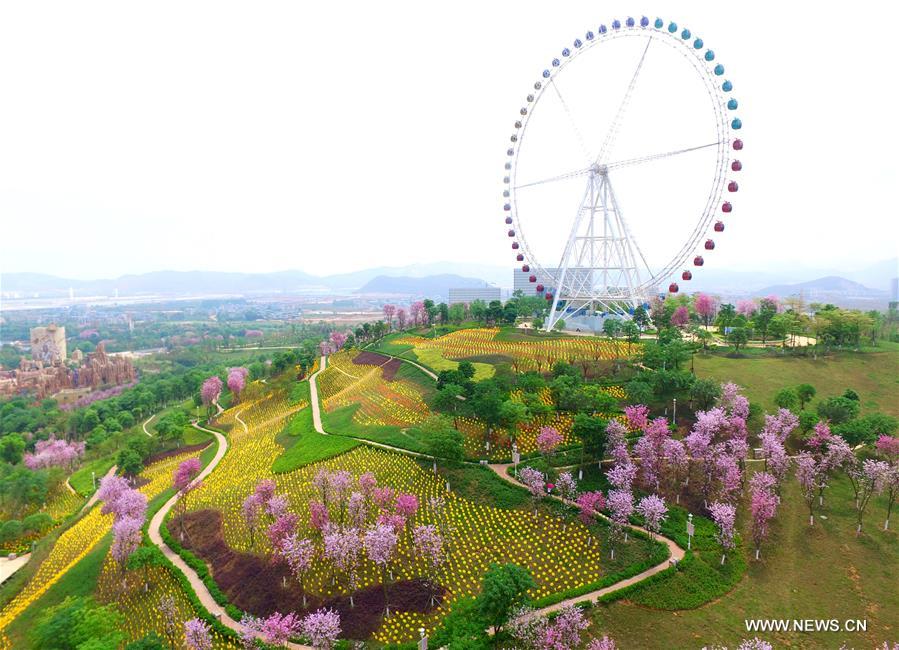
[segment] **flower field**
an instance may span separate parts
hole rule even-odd
[[[11,621],[42,595],[91,550],[111,530],[113,515],[102,515],[99,507],[94,507],[60,536],[29,582],[7,605],[0,613],[0,632]],[[139,489],[149,500],[171,486],[172,472],[179,463],[191,454],[187,453],[164,459],[145,469],[140,475],[149,481]]]
[[[353,416],[353,421],[363,426],[409,426],[424,420],[430,412],[423,399],[421,391],[413,382],[398,378],[385,379],[383,369],[390,360],[381,365],[371,365],[357,362],[360,353],[352,351],[342,351],[329,356],[327,368],[317,378],[324,411],[330,413],[342,407],[358,404],[358,408]]]
[[[495,340],[500,329],[477,328],[459,330],[434,339],[430,339],[414,336],[406,336],[396,340],[397,344],[414,346],[416,350],[438,350],[444,358],[456,360],[473,357],[495,355],[508,357],[516,371],[522,372],[531,370],[546,371],[557,361],[575,362],[582,360],[608,360],[632,355],[638,348],[638,344],[632,344],[622,341],[615,342],[593,337],[580,337],[545,339],[538,339],[531,341],[507,341]]]
[[[79,495],[72,492],[62,483],[48,500],[43,510],[55,520],[59,521],[65,518],[74,512],[83,505],[85,499]]]
[[[438,523],[439,502],[444,503],[442,520],[449,530],[448,559],[438,579],[447,592],[445,602],[430,615],[398,611],[383,621],[374,638],[384,643],[416,639],[418,627],[433,629],[455,599],[476,594],[482,576],[491,562],[513,562],[530,568],[538,584],[532,595],[537,598],[597,581],[601,575],[599,546],[581,523],[569,523],[565,528],[559,520],[523,510],[503,510],[475,503],[446,490],[444,482],[408,457],[362,446],[338,457],[284,474],[271,474],[271,459],[282,452],[274,439],[291,411],[282,397],[274,396],[237,412],[229,411],[223,417],[232,418],[237,414],[248,428],[237,425],[232,429],[230,450],[204,484],[186,497],[188,510],[212,508],[222,512],[224,541],[239,551],[271,552],[266,536],[256,533],[254,549],[250,548],[250,532],[241,516],[241,504],[261,479],[275,479],[278,493],[288,498],[290,511],[300,515],[300,535],[312,536],[314,532],[309,523],[309,503],[317,496],[311,480],[322,467],[346,470],[357,477],[366,472],[374,474],[380,485],[416,495],[421,506],[413,518],[413,525]],[[398,559],[392,566],[396,580],[410,579],[424,575],[426,568],[413,553],[409,535],[400,536]],[[304,583],[309,591],[325,597],[342,593],[342,583],[333,584],[333,572],[328,563],[320,560]],[[378,567],[367,559],[361,564],[357,585],[361,589],[381,582]]]
[[[180,584],[166,567],[150,567],[145,574],[143,570],[129,571],[123,575],[114,559],[108,553],[98,580],[96,598],[99,603],[113,603],[126,620],[121,630],[129,642],[139,639],[153,631],[165,639],[165,617],[161,605],[166,596],[174,603],[179,639],[181,634],[181,622],[198,616],[185,595]],[[236,649],[240,647],[235,639],[222,636],[215,629],[211,633],[215,648]],[[148,590],[144,591],[145,575],[150,585]]]

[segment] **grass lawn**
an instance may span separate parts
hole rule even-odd
[[[94,473],[98,482],[115,463],[115,456],[99,458],[89,462],[72,474],[69,480],[71,487],[80,495],[86,497],[90,496],[94,491],[92,472]]]
[[[624,648],[697,648],[719,643],[734,648],[741,639],[757,636],[746,631],[744,619],[867,619],[867,632],[757,633],[776,647],[839,648],[844,642],[848,647],[872,648],[886,640],[895,641],[899,633],[899,534],[882,530],[886,499],[873,500],[865,517],[866,532],[859,539],[854,536],[854,507],[851,488],[844,477],[837,478],[825,494],[825,519],[816,519],[815,527],[808,527],[807,510],[793,478],[785,484],[784,500],[773,524],[771,539],[762,548],[762,561],[747,560],[748,572],[732,591],[710,603],[695,609],[675,611],[654,609],[646,593],[637,592],[627,599],[592,609],[591,616],[595,622],[594,633],[609,634]],[[669,596],[678,588],[688,595],[692,577],[685,570],[682,584],[669,586]],[[657,598],[665,595],[665,581],[643,591],[655,590]],[[745,512],[741,518],[744,539],[748,539]],[[749,542],[744,549],[747,559],[751,553]]]
[[[451,490],[460,496],[475,502],[499,508],[510,509],[526,509],[532,507],[529,493],[526,489],[513,485],[501,479],[490,469],[481,465],[467,464],[448,465],[442,464],[437,467],[442,479],[450,481]],[[426,471],[432,471],[432,464],[425,461],[418,462]]]
[[[353,416],[360,406],[359,404],[351,404],[328,413],[322,412],[322,423],[325,430],[337,437],[350,436],[417,452],[426,453],[425,444],[413,434],[414,427],[405,429],[398,426],[364,426],[354,421]]]
[[[274,462],[271,469],[275,473],[285,473],[312,463],[334,457],[356,447],[361,443],[346,437],[333,435],[323,435],[314,430],[311,408],[304,408],[296,413],[291,419],[283,431],[276,437],[276,441],[286,449]]]
[[[842,394],[846,388],[852,388],[860,394],[863,413],[879,410],[890,415],[899,416],[899,401],[895,398],[899,390],[899,351],[884,351],[863,353],[842,352],[815,360],[809,357],[779,357],[765,356],[741,358],[696,354],[695,369],[698,377],[708,377],[721,381],[732,381],[744,387],[746,396],[769,411],[777,409],[772,400],[775,394],[782,387],[808,383],[817,389],[816,399]]]
[[[11,642],[10,648],[29,648],[28,634],[36,619],[44,610],[59,603],[68,596],[92,596],[111,542],[111,534],[109,534],[91,551],[5,628],[4,632]]]
[[[414,357],[423,365],[438,373],[443,370],[454,370],[458,367],[459,362],[444,358],[441,351],[435,348],[414,348]],[[495,369],[493,365],[481,362],[472,362],[475,369],[474,381],[479,381],[493,376]]]

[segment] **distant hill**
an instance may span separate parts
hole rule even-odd
[[[413,280],[431,277],[461,278],[459,286],[480,286],[486,281],[503,286],[511,285],[512,267],[443,262],[396,267],[378,267],[346,273],[318,276],[298,270],[267,273],[239,273],[208,271],[174,271],[170,270],[126,275],[113,279],[79,280],[37,273],[3,273],[0,277],[0,290],[4,293],[39,294],[46,297],[67,295],[71,287],[79,296],[112,295],[117,291],[121,296],[149,294],[184,295],[210,293],[214,294],[289,293],[311,293],[329,291],[353,291],[380,277],[407,277]],[[472,276],[484,279],[473,280]]]
[[[483,280],[465,277],[453,274],[439,274],[421,277],[387,276],[377,276],[356,291],[359,294],[398,294],[429,297],[446,300],[449,288],[466,288],[481,287],[487,285]]]
[[[837,276],[828,276],[809,281],[793,284],[781,284],[765,287],[754,293],[761,295],[769,295],[788,296],[802,294],[807,299],[811,300],[821,297],[847,297],[870,298],[881,298],[886,296],[888,292],[877,289],[872,289],[852,280]]]

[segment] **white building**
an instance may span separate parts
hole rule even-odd
[[[496,300],[501,300],[501,289],[498,287],[471,287],[467,288],[449,288],[448,293],[448,305],[461,303],[468,304],[476,300],[481,300],[487,303]]]

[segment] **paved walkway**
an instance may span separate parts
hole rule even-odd
[[[184,574],[203,607],[219,620],[222,624],[238,633],[242,632],[243,628],[239,622],[230,617],[223,607],[217,603],[198,574],[175,552],[163,541],[160,530],[165,518],[178,501],[179,494],[176,494],[166,502],[150,521],[149,530],[150,539],[172,563],[176,567]],[[219,432],[202,427],[194,421],[193,426],[198,429],[214,436],[218,445],[216,453],[210,462],[192,482],[196,483],[200,482],[212,472],[224,456],[228,447],[227,439]],[[297,650],[313,650],[310,646],[288,643],[287,647]],[[247,431],[247,426],[238,413],[234,417]]]
[[[30,560],[31,554],[27,552],[26,554],[20,555],[13,559],[9,559],[8,557],[0,557],[0,584],[4,583],[10,577]]]
[[[148,419],[143,422],[142,427],[143,431],[147,436],[152,437],[152,435],[148,429],[147,426],[156,416],[158,414],[154,413]]]
[[[595,591],[579,596],[561,601],[555,604],[533,611],[528,617],[533,617],[545,615],[586,600],[594,602],[606,594],[614,592],[638,583],[668,568],[672,559],[679,562],[685,557],[685,550],[680,547],[672,540],[655,533],[654,539],[665,544],[669,551],[669,558],[658,564],[640,573]],[[488,467],[502,479],[514,485],[526,488],[526,486],[508,474],[508,469],[513,466],[509,464],[492,464]],[[551,494],[550,498],[577,508],[576,503]],[[646,529],[639,526],[628,524],[628,528],[650,534]],[[596,513],[597,516],[608,521],[610,519],[601,513]]]

